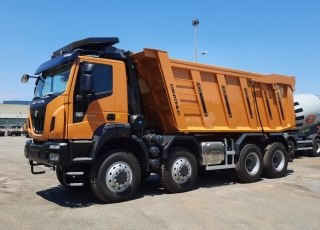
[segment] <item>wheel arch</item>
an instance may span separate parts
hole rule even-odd
[[[315,135],[313,138],[313,143],[316,139],[320,139],[320,135]]]
[[[286,139],[282,133],[269,133],[268,132],[267,137],[261,133],[243,133],[235,142],[234,146],[236,155],[239,155],[243,147],[247,144],[254,144],[258,146],[262,152],[263,153],[265,148],[271,143],[275,142],[279,142],[283,144],[288,152],[288,144]]]
[[[106,151],[114,149],[122,149],[133,154],[137,159],[139,163],[142,170],[149,171],[149,160],[148,151],[146,146],[143,141],[133,134],[131,137],[131,127],[129,123],[125,123],[121,124],[106,124],[99,127],[94,134],[92,140],[94,141],[94,145],[89,156],[95,160]]]
[[[191,136],[187,137],[173,136],[164,136],[164,140],[165,144],[167,141],[167,145],[163,148],[162,158],[165,159],[167,158],[169,153],[171,150],[172,149],[176,147],[182,147],[190,150],[190,151],[196,158],[201,155],[200,154],[201,149],[199,144],[197,140],[193,137]]]
[[[285,139],[288,141],[292,141],[294,145],[295,148],[297,148],[297,141],[293,136],[289,136]]]

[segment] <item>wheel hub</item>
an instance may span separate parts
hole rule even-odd
[[[115,162],[115,163],[111,165],[108,169],[106,173],[106,183],[109,189],[115,192],[121,192],[125,190],[131,185],[132,179],[132,172],[131,168],[127,163],[123,162]]]
[[[191,165],[188,159],[183,157],[179,158],[177,158],[174,162],[172,166],[172,176],[175,182],[181,184],[185,183],[190,177],[191,175]]]
[[[317,143],[316,146],[316,150],[317,148],[316,152],[319,153],[320,153],[320,144]]]
[[[116,181],[116,183],[123,184],[124,184],[128,181],[128,177],[127,173],[123,170],[124,171],[120,171],[118,175],[115,177]]]
[[[186,165],[183,165],[180,170],[179,173],[182,175],[180,176],[186,177],[188,174],[189,169],[188,168]]]
[[[258,156],[255,152],[250,152],[252,153],[249,153],[246,159],[245,163],[247,172],[252,175],[255,175],[258,171],[260,167],[260,162]]]
[[[291,157],[293,154],[293,147],[290,145],[288,146],[289,150],[289,156]]]
[[[274,153],[274,154],[272,158],[272,162],[275,169],[275,170],[280,171],[282,170],[285,164],[285,160],[284,153],[282,151],[278,150]]]

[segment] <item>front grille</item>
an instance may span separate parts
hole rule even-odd
[[[37,116],[32,115],[32,121],[34,132],[37,134],[42,134],[44,129],[44,115],[38,114],[37,115]]]

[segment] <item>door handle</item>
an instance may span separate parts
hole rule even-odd
[[[107,116],[107,120],[110,121],[114,121],[115,119],[115,114],[108,114]]]

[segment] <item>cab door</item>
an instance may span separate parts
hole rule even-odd
[[[119,61],[105,59],[101,59],[89,57],[80,57],[78,72],[72,85],[73,93],[70,93],[69,101],[68,124],[68,139],[87,139],[91,140],[97,129],[107,123],[120,123],[127,122],[128,118],[127,89],[125,66],[123,62]],[[81,71],[84,62],[94,64],[94,68],[91,74],[93,77],[93,91],[85,96],[80,93],[80,84],[82,69]]]

